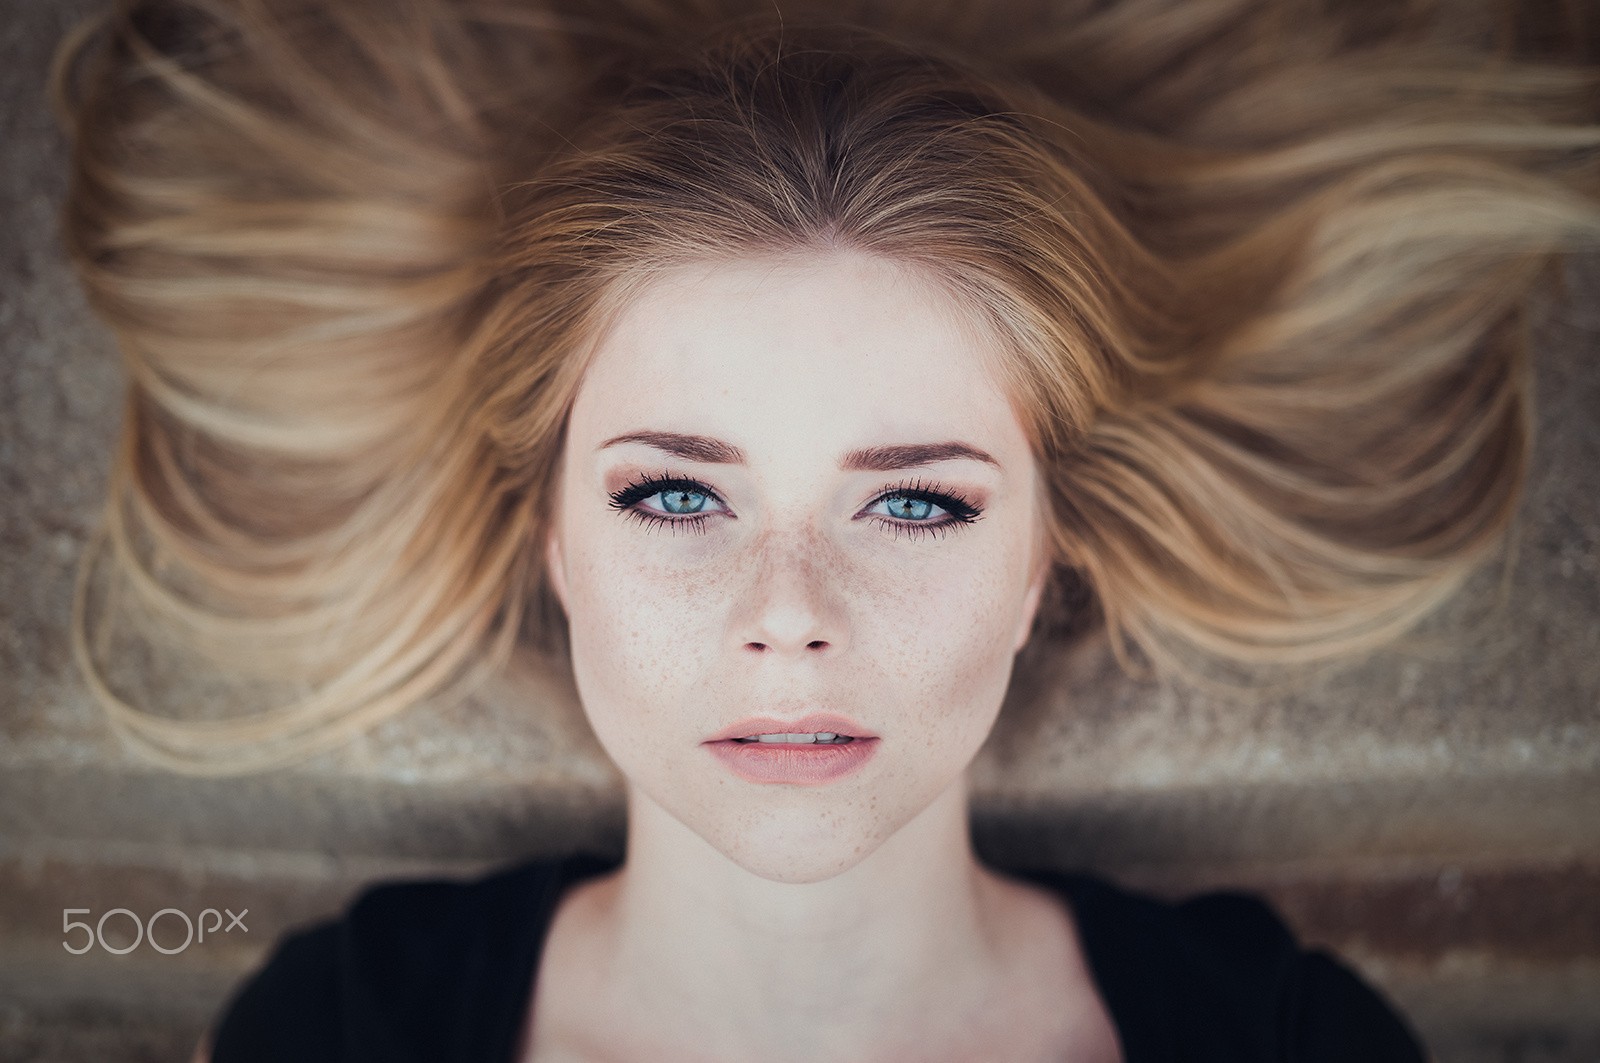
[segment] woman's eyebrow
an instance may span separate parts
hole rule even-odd
[[[957,441],[939,443],[890,445],[858,449],[847,453],[840,468],[853,471],[885,471],[914,468],[942,461],[958,459],[976,460],[999,468],[999,462],[986,452],[969,444]]]
[[[717,464],[742,464],[746,461],[743,451],[731,444],[709,437],[657,431],[643,431],[623,434],[612,438],[601,444],[598,450],[625,443],[640,443],[690,461]]]
[[[986,452],[969,444],[957,440],[938,443],[885,445],[854,450],[845,455],[840,468],[850,471],[887,471],[914,468],[952,459],[975,460],[999,467],[999,462]],[[744,464],[746,459],[743,450],[729,443],[711,437],[658,431],[640,431],[616,436],[601,444],[598,450],[625,443],[640,443],[689,461],[716,464]]]

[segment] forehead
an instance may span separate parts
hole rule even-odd
[[[926,276],[891,261],[853,252],[826,252],[767,259],[748,259],[677,267],[641,283],[624,302],[596,350],[574,407],[571,431],[588,437],[617,428],[722,433],[750,448],[811,447],[823,441],[849,446],[886,441],[905,442],[960,433],[984,436],[989,445],[1003,448],[1025,438],[995,369],[998,346],[973,325],[954,297]]]

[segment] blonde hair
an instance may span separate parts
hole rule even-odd
[[[1377,644],[1410,627],[1491,551],[1512,517],[1528,446],[1529,397],[1521,314],[1558,253],[1600,245],[1600,128],[1592,122],[1597,76],[1579,64],[1506,59],[1403,19],[1382,28],[1245,0],[1204,5],[1138,0],[1022,27],[861,7],[844,17],[732,16],[707,4],[622,7],[588,24],[551,8],[489,1],[193,0],[128,4],[63,47],[56,80],[75,152],[64,234],[93,306],[117,333],[132,379],[104,528],[104,552],[147,625],[241,676],[294,680],[303,697],[238,719],[177,719],[133,707],[109,689],[91,650],[93,549],[84,557],[74,629],[80,664],[120,732],[140,751],[180,771],[255,770],[323,749],[427,696],[501,666],[518,642],[559,648],[561,623],[539,564],[566,414],[597,336],[639,282],[680,262],[843,246],[892,259],[934,276],[1006,349],[1004,372],[1048,482],[1055,581],[1035,637],[1066,637],[1103,624],[1119,653],[1177,667],[1192,652],[1243,663],[1306,662]]]

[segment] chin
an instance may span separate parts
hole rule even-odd
[[[715,817],[691,816],[675,817],[694,834],[729,861],[756,876],[774,882],[799,884],[823,881],[843,874],[870,856],[893,831],[868,808],[848,803],[833,807],[820,807],[803,802],[787,807],[750,808],[742,814]]]
[[[833,878],[853,868],[878,847],[874,838],[869,845],[864,839],[855,844],[840,844],[848,839],[833,838],[831,844],[801,843],[783,839],[739,838],[727,840],[728,844],[710,843],[729,860],[751,874],[773,882],[793,884],[815,883]]]

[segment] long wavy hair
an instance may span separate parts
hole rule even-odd
[[[520,642],[559,652],[562,622],[540,565],[566,415],[598,337],[638,284],[680,263],[845,248],[891,259],[935,279],[1006,354],[1000,365],[1048,484],[1053,581],[1034,638],[1062,639],[1103,627],[1121,657],[1175,668],[1189,658],[1292,665],[1375,645],[1409,628],[1495,547],[1517,502],[1531,429],[1524,309],[1561,252],[1600,246],[1600,78],[1583,62],[1496,55],[1483,28],[1450,30],[1420,4],[1346,16],[1254,0],[1063,3],[1036,14],[818,3],[782,14],[709,3],[585,5],[583,15],[529,0],[128,0],[63,45],[55,83],[74,149],[64,237],[91,301],[119,339],[131,380],[102,533],[83,561],[73,636],[82,668],[121,734],[145,755],[185,772],[251,771],[326,748],[406,706],[500,668]],[[101,559],[149,637],[169,637],[241,677],[291,681],[297,694],[282,705],[228,719],[180,719],[115,694],[90,643],[107,606],[88,591]]]

